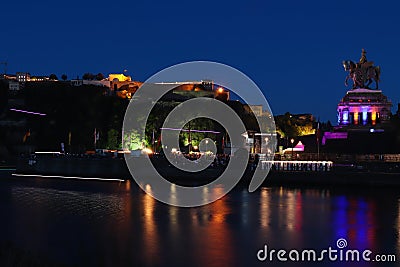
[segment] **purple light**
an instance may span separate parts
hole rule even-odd
[[[323,137],[322,140],[322,144],[325,145],[327,140],[330,139],[347,139],[348,135],[348,133],[346,132],[325,132]]]
[[[159,128],[162,130],[168,130],[179,131],[190,132],[188,131],[192,132],[207,133],[219,134],[220,132],[208,130],[196,130],[192,129],[190,130],[186,129],[172,128]]]
[[[46,116],[46,114],[35,112],[28,111],[24,110],[14,109],[10,109],[10,111],[20,112],[34,115]]]

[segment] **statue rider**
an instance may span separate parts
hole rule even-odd
[[[366,52],[364,48],[362,48],[361,58],[360,58],[359,62],[361,65],[367,62],[366,53]]]
[[[366,54],[367,53],[364,48],[362,48],[361,59],[360,57],[359,63],[356,64],[358,68],[365,68],[365,69],[369,67],[373,66],[374,63],[373,62],[369,62],[367,59]]]
[[[347,80],[352,78],[353,82],[353,89],[360,88],[365,88],[369,89],[368,85],[369,86],[374,80],[376,84],[376,89],[378,89],[378,86],[380,74],[380,66],[373,66],[374,62],[367,60],[366,53],[365,49],[362,49],[361,57],[359,62],[355,63],[351,61],[343,61],[345,71],[349,71],[349,75],[346,77],[345,84],[347,87]]]

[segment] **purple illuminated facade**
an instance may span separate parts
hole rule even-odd
[[[345,96],[341,100],[338,105],[337,111],[338,117],[338,125],[375,125],[389,120],[392,104],[385,95],[383,95],[381,90],[363,89],[354,89],[347,92]]]
[[[325,132],[323,137],[322,140],[322,145],[325,145],[327,140],[332,139],[347,139],[348,135],[348,133],[346,132]]]
[[[345,80],[345,85],[348,86],[347,81],[350,80],[353,82],[352,87],[339,102],[337,106],[337,125],[329,132],[324,132],[321,143],[324,147],[325,151],[340,153],[391,153],[398,152],[395,144],[398,142],[397,133],[390,120],[391,114],[392,102],[382,92],[379,88],[381,69],[379,66],[375,66],[373,62],[366,59],[366,51],[362,49],[361,59],[357,62],[349,60],[343,61],[343,67],[348,74]],[[373,90],[371,85],[375,85]]]
[[[341,140],[347,142],[347,141],[354,143],[354,138],[350,141],[349,136],[355,133],[359,134],[363,132],[367,134],[375,134],[384,132],[385,122],[388,122],[390,118],[392,104],[390,100],[383,94],[381,90],[360,88],[356,88],[348,91],[344,97],[339,101],[337,109],[338,123],[333,132],[325,132],[322,141],[322,145],[326,145],[329,140],[334,140],[336,142]],[[347,143],[346,147],[350,146],[350,143]],[[356,138],[360,140],[362,138]]]

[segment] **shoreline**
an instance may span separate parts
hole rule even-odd
[[[340,185],[353,187],[356,186],[400,186],[400,177],[399,164],[395,163],[377,163],[372,165],[369,163],[359,164],[361,163],[354,164],[349,162],[345,165],[337,164],[329,168],[310,168],[306,166],[299,166],[307,168],[298,168],[279,170],[271,169],[261,185],[266,186],[286,186],[295,185],[328,186]],[[14,172],[15,176],[20,175],[27,179],[36,177],[56,179],[65,179],[111,181],[121,182],[133,179],[123,158],[86,158],[64,157],[38,157],[34,159],[28,158],[20,158],[17,162]],[[202,171],[195,173],[190,173],[183,171],[171,166],[165,159],[152,159],[152,163],[160,174],[167,180],[178,185],[187,186],[199,186],[207,184],[213,181],[224,172],[224,166],[220,166],[210,167]],[[253,165],[249,163],[245,172],[237,184],[249,184],[254,172]],[[147,176],[146,172],[143,169],[138,175]],[[134,158],[139,165],[143,158]]]
[[[271,169],[261,186],[346,186],[352,187],[359,186],[366,186],[370,187],[377,186],[400,186],[400,173],[373,171],[337,170],[333,169],[329,171],[276,171]],[[28,169],[22,169],[18,165],[16,169],[2,170],[2,174],[7,172],[14,178],[29,179],[41,178],[46,179],[84,180],[89,181],[110,181],[121,182],[133,180],[125,164],[124,160],[116,161],[121,168],[111,168],[112,169],[119,169],[119,171],[107,176],[111,172],[101,173],[101,169],[97,169],[93,166],[86,172],[78,168],[69,168],[67,171],[50,169],[42,169],[38,170]],[[157,169],[162,176],[167,180],[178,185],[187,186],[199,186],[207,184],[215,180],[225,170],[222,168],[210,168],[198,173],[188,173],[166,166]],[[248,185],[253,175],[250,165],[238,183],[240,185]]]

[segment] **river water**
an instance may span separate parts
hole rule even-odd
[[[211,204],[196,208],[178,208],[161,203],[146,194],[133,182],[113,182],[57,180],[41,178],[14,178],[3,171],[0,175],[0,200],[1,228],[0,243],[30,257],[43,259],[51,265],[72,266],[400,266],[400,208],[399,204],[400,192],[397,188],[374,188],[370,187],[356,188],[335,187],[325,188],[289,187],[263,187],[251,194],[240,185],[223,198]],[[330,247],[339,251],[337,241],[344,238],[348,245],[342,249],[370,250],[369,262],[362,259],[358,262],[341,260],[331,261],[326,254],[321,263],[307,260],[281,262],[274,254],[272,259],[259,260],[257,254],[266,244],[268,253],[272,250],[287,250],[286,259],[291,250],[311,249],[319,252]],[[397,262],[382,262],[372,261],[376,255],[395,255]],[[1,254],[3,263],[8,260],[9,249]]]

